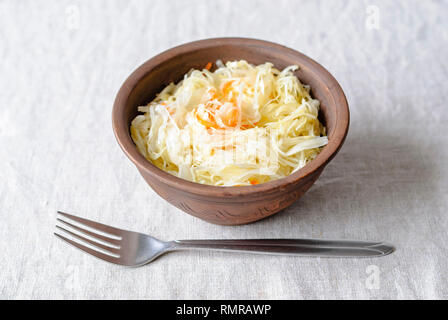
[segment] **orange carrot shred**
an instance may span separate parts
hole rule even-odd
[[[251,185],[254,185],[259,184],[259,183],[258,179],[254,178],[250,178],[249,181]]]
[[[234,127],[238,124],[238,120],[239,112],[237,108],[232,108],[231,110],[227,112],[227,118],[225,119],[223,119],[223,121],[226,125],[230,127]]]
[[[212,66],[212,62],[208,62],[205,67],[206,70],[210,70]]]
[[[218,128],[218,127],[215,120],[213,116],[210,115],[211,118],[210,121],[208,121],[204,119],[198,114],[197,109],[195,112],[195,116],[198,121],[208,129],[211,128]]]
[[[224,84],[222,88],[222,93],[223,91],[224,95],[227,95],[231,89],[231,86],[234,81],[235,83],[235,80],[230,80],[228,81]]]

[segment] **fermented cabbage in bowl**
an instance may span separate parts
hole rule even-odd
[[[268,62],[255,66],[243,60],[224,63],[218,59],[212,72],[213,63],[209,63],[201,70],[194,69],[189,71],[180,82],[168,84],[148,105],[138,107],[140,114],[133,119],[130,130],[132,138],[140,153],[157,167],[178,177],[194,182],[218,186],[239,186],[254,185],[285,177],[298,170],[314,159],[328,142],[325,129],[318,117],[320,104],[318,100],[311,97],[309,87],[301,83],[294,73],[298,66],[292,65],[281,71]]]

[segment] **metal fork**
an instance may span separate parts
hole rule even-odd
[[[392,253],[395,249],[392,245],[382,242],[339,240],[295,239],[259,239],[237,240],[186,240],[162,241],[145,234],[120,229],[65,213],[58,211],[61,216],[71,221],[56,218],[63,226],[56,225],[57,228],[65,232],[81,242],[75,241],[55,232],[56,236],[81,250],[106,261],[116,264],[135,267],[143,265],[152,261],[164,253],[172,251],[191,249],[223,251],[233,251],[249,253],[306,256],[335,257],[375,257],[382,256]],[[87,247],[83,242],[89,244]]]

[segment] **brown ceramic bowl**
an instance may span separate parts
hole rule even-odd
[[[114,133],[123,151],[134,164],[148,184],[165,200],[182,210],[196,217],[212,223],[224,225],[237,225],[253,222],[271,215],[289,206],[303,195],[321,174],[324,168],[336,154],[345,140],[349,124],[349,110],[345,96],[339,84],[329,72],[313,60],[296,51],[274,43],[254,39],[236,38],[215,38],[188,43],[168,50],[150,59],[133,72],[124,83],[118,93],[114,104],[112,117]],[[213,62],[219,59],[224,61],[244,59],[253,64],[272,62],[279,70],[296,63],[300,67],[296,74],[302,82],[311,86],[311,94],[321,102],[320,119],[327,128],[329,142],[314,160],[293,174],[284,178],[259,185],[238,187],[223,187],[204,185],[187,181],[162,171],[147,160],[139,153],[130,136],[130,123],[137,114],[137,107],[149,103],[161,89],[173,81],[177,82],[192,68],[202,68],[209,62]]]

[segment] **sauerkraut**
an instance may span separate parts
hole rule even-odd
[[[178,84],[171,83],[166,87],[146,106],[141,106],[137,109],[142,113],[133,119],[130,130],[132,138],[141,154],[159,168],[178,177],[198,183],[219,186],[242,186],[258,184],[285,177],[298,170],[314,159],[328,142],[325,128],[318,119],[319,101],[311,97],[309,87],[302,84],[293,72],[299,67],[294,65],[279,71],[269,62],[255,66],[245,61],[230,61],[224,64],[218,59],[215,71],[211,71],[212,64],[208,63],[202,70],[190,70]]]

